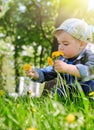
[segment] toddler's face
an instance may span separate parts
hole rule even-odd
[[[67,59],[75,57],[79,55],[82,50],[84,45],[81,44],[81,41],[76,39],[66,32],[62,31],[61,30],[59,34],[58,32],[55,36],[57,38],[58,44],[58,50],[63,52],[64,54],[64,58],[68,58]]]

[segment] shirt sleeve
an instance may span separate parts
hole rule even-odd
[[[80,73],[82,79],[83,78],[87,76],[89,76],[89,67],[81,64],[77,64],[76,66]]]
[[[42,69],[36,68],[35,69],[36,73],[37,71],[39,75],[39,79],[35,81],[42,83],[45,81],[48,81],[54,79],[56,76],[57,78],[57,73],[55,72],[53,67],[52,66],[48,66],[48,67]]]
[[[84,64],[82,63],[83,64],[80,63],[76,65],[76,66],[80,73],[81,77],[81,78],[85,78],[89,76],[94,75],[94,53],[90,52],[92,51],[87,51],[89,52],[87,53],[85,59],[85,63]]]

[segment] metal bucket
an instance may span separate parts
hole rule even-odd
[[[41,84],[37,82],[32,81],[30,78],[26,77],[20,77],[19,80],[19,95],[27,95],[28,94],[33,97],[40,97],[41,95]]]

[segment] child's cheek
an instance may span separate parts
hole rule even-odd
[[[67,58],[71,58],[75,56],[75,52],[72,50],[67,50],[64,54],[65,57]]]

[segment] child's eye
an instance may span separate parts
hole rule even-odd
[[[65,41],[61,43],[65,46],[68,46],[70,44],[66,41]]]
[[[63,44],[64,46],[68,46],[68,44]]]

